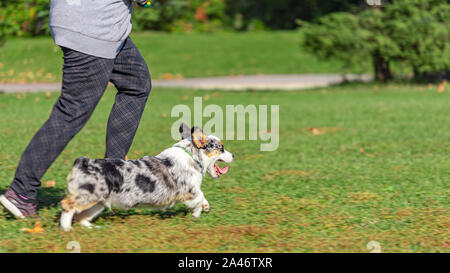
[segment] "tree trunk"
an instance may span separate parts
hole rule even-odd
[[[384,59],[379,52],[375,52],[373,55],[373,62],[375,73],[375,79],[378,81],[387,81],[393,78],[393,76],[390,69],[389,62]]]

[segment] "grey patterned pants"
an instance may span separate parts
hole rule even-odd
[[[62,91],[60,96],[54,106],[50,117],[35,135],[27,147],[22,156],[13,181],[11,187],[15,192],[32,200],[36,199],[37,191],[41,184],[40,180],[71,139],[82,129],[90,117],[108,85],[109,81],[113,83],[118,91],[115,98],[115,102],[110,114],[107,126],[105,158],[125,158],[131,145],[141,119],[151,88],[151,78],[145,61],[129,37],[116,59],[106,59],[84,54],[73,50],[63,48],[64,56]]]

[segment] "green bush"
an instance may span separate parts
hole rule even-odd
[[[211,32],[220,29],[227,28],[227,18],[225,12],[225,0],[193,0],[189,1],[181,0],[161,0],[153,2],[152,8],[148,9],[137,8],[134,10],[133,21],[135,29],[140,30],[160,30],[174,32],[188,32],[192,31],[205,32]]]
[[[383,81],[393,78],[390,66],[394,62],[410,65],[416,78],[420,78],[423,73],[446,71],[450,70],[450,49],[449,45],[450,33],[449,19],[450,15],[450,5],[444,0],[396,0],[382,8],[371,8],[355,14],[345,12],[331,14],[323,17],[313,24],[300,21],[303,37],[303,47],[323,59],[338,59],[344,63],[344,68],[359,67],[370,59],[374,69],[376,79]]]
[[[5,40],[6,32],[6,25],[3,20],[1,16],[0,18],[0,46],[2,46]]]
[[[450,71],[450,4],[445,0],[412,0],[402,1],[398,0],[387,7],[384,13],[384,23],[385,31],[395,42],[398,47],[398,51],[396,51],[396,59],[403,61],[412,67],[415,77],[420,79],[423,75],[431,72]]]
[[[370,46],[367,42],[371,35],[370,31],[361,27],[360,19],[358,16],[348,13],[334,13],[319,19],[317,24],[311,24],[304,22],[300,22],[302,26],[303,42],[303,47],[307,50],[313,53],[320,59],[336,59],[342,62],[345,70],[355,67],[365,70],[366,69],[360,66],[366,63],[364,60],[367,56]]]
[[[49,18],[50,0],[30,0],[26,1],[20,0],[9,0],[1,4],[0,13],[0,17],[6,29],[6,35],[23,37],[21,36],[35,36],[49,33],[49,29],[48,22]]]

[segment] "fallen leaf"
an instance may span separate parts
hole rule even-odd
[[[314,135],[319,135],[323,133],[318,129],[316,128],[310,128],[311,133]]]
[[[56,185],[56,181],[47,181],[45,185],[46,188],[50,188],[55,186]]]
[[[369,157],[375,157],[373,156],[375,155],[371,154],[366,153],[364,149],[362,147],[360,150],[361,154],[362,154]]]
[[[308,127],[306,128],[302,128],[299,130],[304,131],[310,131],[313,135],[317,135],[324,134],[330,132],[336,132],[342,130],[342,128],[332,127]]]
[[[45,94],[46,98],[49,99],[51,98],[51,94],[48,90]]]
[[[32,229],[27,228],[23,228],[19,230],[21,231],[25,231],[29,233],[41,233],[45,230],[41,227],[41,223],[40,222],[36,222],[36,223],[35,227],[31,228]]]
[[[443,93],[445,89],[445,82],[442,82],[442,83],[438,85],[438,93]]]
[[[161,78],[167,80],[173,80],[174,78],[174,76],[173,75],[169,73],[166,73],[162,75]]]
[[[125,157],[125,160],[129,160],[129,158],[127,154]]]

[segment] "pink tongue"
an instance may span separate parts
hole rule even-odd
[[[220,168],[216,163],[214,166],[218,174],[224,174],[228,172],[228,166],[226,166],[222,169],[220,169]]]

